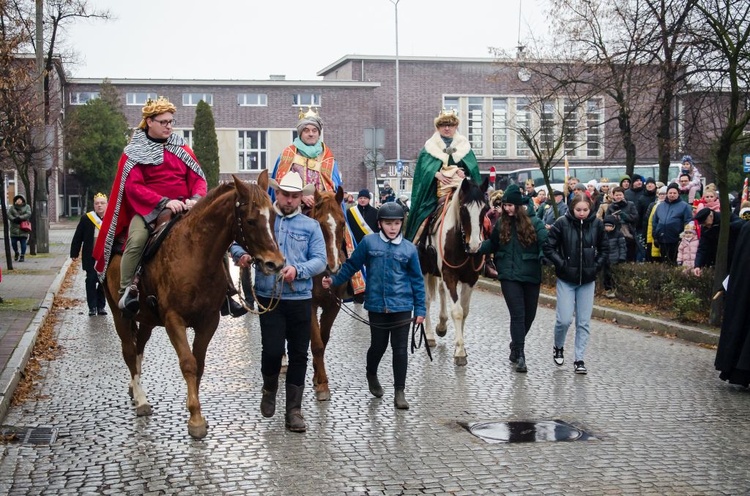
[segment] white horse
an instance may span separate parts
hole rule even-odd
[[[489,181],[484,181],[481,186],[466,178],[447,201],[438,211],[440,218],[428,235],[427,246],[436,248],[433,254],[429,248],[421,260],[425,283],[427,312],[425,320],[425,328],[428,346],[436,346],[435,332],[440,338],[446,335],[447,329],[448,311],[446,293],[450,296],[451,305],[450,312],[455,327],[454,360],[455,365],[463,366],[467,364],[467,355],[464,344],[464,325],[469,313],[471,295],[483,266],[483,256],[476,254],[483,240],[483,220],[488,207],[485,196]],[[438,324],[433,332],[430,317],[430,306],[435,297],[436,288],[440,297],[440,311]]]

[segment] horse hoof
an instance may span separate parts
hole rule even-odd
[[[135,399],[134,398],[133,392],[133,388],[131,387],[129,387],[128,390],[128,394],[131,400]]]
[[[323,401],[329,401],[330,399],[330,391],[326,390],[327,391],[316,391],[315,395],[317,400],[322,402]]]
[[[454,364],[457,366],[466,366],[467,364],[467,357],[465,356],[461,357],[454,357]]]
[[[436,332],[437,336],[442,337],[444,337],[447,333],[447,327],[442,329],[438,327],[435,332]]]
[[[188,432],[191,437],[195,439],[202,439],[206,437],[207,433],[207,423],[196,426],[188,425]]]
[[[136,407],[136,415],[140,417],[141,416],[148,416],[152,414],[152,409],[150,404],[147,403]]]
[[[428,345],[431,349],[432,348],[436,347],[437,343],[435,339],[427,339],[427,347]]]

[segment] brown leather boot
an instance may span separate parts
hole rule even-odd
[[[303,417],[301,413],[301,405],[304,387],[286,383],[286,411],[285,424],[287,429],[292,432],[306,432],[306,425]]]
[[[271,376],[263,375],[263,380],[264,382],[262,392],[262,398],[260,408],[262,415],[267,418],[273,416],[275,412],[276,402],[276,396],[278,388],[278,380],[279,374]]]

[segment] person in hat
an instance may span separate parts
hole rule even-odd
[[[644,192],[644,178],[639,174],[633,174],[631,181],[630,187],[625,190],[625,198],[631,202],[635,205]]]
[[[694,275],[700,276],[702,272],[702,268],[715,265],[718,249],[721,218],[720,213],[709,208],[702,208],[695,213],[694,218],[694,222],[697,226],[696,231],[700,232],[692,271]],[[728,246],[727,255],[727,271],[731,268],[737,238],[744,222],[733,214],[730,215]]]
[[[383,204],[388,202],[392,202],[396,201],[396,197],[395,193],[393,189],[390,185],[389,181],[385,180],[381,189],[380,190],[380,203]]]
[[[683,230],[685,225],[693,219],[691,207],[680,198],[680,187],[675,183],[671,183],[667,188],[666,200],[655,208],[652,222],[654,242],[660,250],[662,260],[672,264],[676,264],[677,256],[677,251],[680,240],[679,235]]]
[[[93,249],[102,225],[102,219],[107,207],[107,196],[100,192],[93,196],[93,210],[81,217],[74,234],[70,249],[70,257],[75,260],[81,255],[81,266],[86,273],[85,284],[87,304],[89,309],[88,316],[107,315],[105,307],[106,303],[104,288],[94,267]]]
[[[620,223],[616,216],[612,215],[605,215],[603,221],[606,241],[608,245],[608,254],[607,263],[602,267],[603,283],[606,298],[616,298],[616,293],[615,280],[613,276],[612,267],[626,261],[627,250],[625,238],[619,228]]]
[[[279,375],[285,348],[288,354],[288,366],[285,379],[286,401],[285,426],[292,432],[306,432],[306,424],[301,412],[301,407],[306,375],[311,331],[313,278],[325,270],[327,261],[325,241],[320,226],[317,221],[302,214],[302,198],[315,193],[315,186],[309,183],[305,184],[298,172],[290,171],[281,178],[280,183],[273,179],[269,182],[276,193],[273,207],[276,214],[274,224],[274,235],[286,262],[281,271],[281,281],[277,281],[277,275],[265,275],[260,271],[255,272],[255,292],[259,306],[270,309],[259,315],[262,341],[261,360],[261,371],[263,380],[262,397],[260,405],[261,414],[265,417],[272,417],[275,412]],[[235,263],[243,269],[251,265],[252,259],[239,244],[235,243],[229,249]],[[272,299],[279,301],[272,306]]]
[[[688,273],[695,267],[695,263],[699,242],[698,236],[696,232],[696,228],[695,223],[691,221],[684,226],[683,231],[680,235],[680,242],[678,247],[677,264],[682,267],[685,272]]]
[[[24,226],[30,225],[30,221],[32,214],[31,208],[27,203],[25,197],[20,194],[16,194],[13,199],[13,203],[8,209],[8,218],[10,226],[9,232],[12,246],[14,253],[14,260],[20,262],[25,262],[25,256],[28,240],[30,236],[30,226],[27,231]]]
[[[479,185],[482,181],[477,160],[467,138],[457,132],[459,120],[454,110],[443,110],[434,121],[436,131],[426,142],[418,157],[413,174],[410,215],[406,224],[405,238],[416,241],[417,235],[421,233],[423,224],[437,207],[439,197],[443,197],[455,189],[465,177],[469,177]]]
[[[322,141],[323,122],[318,112],[310,106],[306,112],[300,111],[296,125],[297,135],[293,142],[282,151],[275,164],[270,177],[278,181],[282,179],[284,175],[291,171],[297,172],[300,176],[304,185],[310,184],[314,185],[314,190],[335,192],[342,182],[338,164],[331,149]],[[302,198],[303,210],[311,208],[314,204],[314,197],[312,193]],[[269,195],[275,200],[275,191],[269,187]]]
[[[357,199],[357,204],[349,208],[346,213],[347,223],[350,230],[354,237],[355,247],[362,239],[366,235],[378,232],[377,209],[370,205],[371,196],[369,190],[365,188],[359,191]]]
[[[332,277],[323,277],[323,288],[344,284],[353,274],[365,267],[368,275],[368,281],[364,305],[369,313],[371,343],[367,353],[366,376],[370,393],[379,399],[385,393],[377,377],[377,369],[390,341],[393,355],[392,362],[394,385],[394,404],[397,409],[409,409],[405,394],[408,359],[408,339],[411,320],[418,324],[422,323],[426,314],[424,281],[416,248],[410,241],[404,239],[401,233],[404,216],[403,209],[393,201],[380,206],[378,213],[379,234],[368,234],[357,247],[351,258],[346,261],[339,272]]]
[[[565,201],[565,196],[563,192],[555,189],[553,192],[552,198],[544,204],[537,210],[536,215],[543,223],[548,230],[550,228],[556,219],[564,215],[569,210]],[[555,203],[557,207],[557,214],[556,216],[554,207]]]
[[[515,364],[516,372],[527,373],[527,366],[525,358],[525,337],[531,328],[537,311],[542,274],[543,246],[547,240],[548,232],[543,223],[538,217],[529,215],[526,206],[530,199],[524,196],[517,185],[512,184],[504,191],[499,217],[489,238],[483,242],[478,253],[493,254],[502,291],[510,316],[510,353],[509,360]]]
[[[176,107],[163,96],[153,100],[149,99],[142,109],[142,119],[132,136],[119,162],[108,205],[102,221],[101,233],[96,242],[93,255],[96,261],[95,268],[100,274],[104,274],[110,261],[115,240],[128,236],[121,262],[119,288],[120,299],[118,306],[128,314],[136,314],[139,308],[138,289],[133,280],[149,235],[148,225],[154,223],[162,210],[169,209],[175,214],[189,210],[208,191],[205,176],[194,154],[180,134],[174,133]]]

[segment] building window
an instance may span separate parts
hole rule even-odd
[[[126,105],[133,105],[144,106],[149,99],[155,100],[158,96],[154,93],[130,92],[126,94]]]
[[[481,156],[484,155],[484,130],[483,121],[484,117],[483,106],[483,97],[468,97],[468,139],[472,148],[476,154]]]
[[[100,97],[99,92],[70,92],[70,105],[84,105],[89,101]]]
[[[191,148],[193,147],[193,137],[194,133],[192,129],[185,129],[183,130],[182,131],[182,135],[187,145]]]
[[[454,110],[458,116],[460,110],[459,101],[459,97],[444,97],[443,102],[443,108],[446,110]]]
[[[321,95],[314,93],[300,93],[293,96],[293,105],[298,106],[319,107],[321,104]]]
[[[210,106],[214,105],[213,104],[213,95],[206,93],[186,93],[182,95],[182,102],[183,106],[197,106],[198,102],[202,100]]]
[[[604,116],[602,106],[602,101],[599,99],[592,99],[587,101],[586,110],[586,120],[587,126],[586,130],[587,136],[586,135],[587,153],[588,157],[602,157],[602,133]]]
[[[563,133],[565,153],[571,156],[577,156],[580,145],[578,138],[579,119],[578,116],[578,107],[573,101],[566,99],[563,106]]]
[[[540,147],[544,150],[551,151],[555,145],[556,138],[555,131],[555,103],[551,100],[546,100],[541,103],[540,120]]]
[[[518,98],[516,101],[515,127],[517,135],[516,142],[516,155],[520,157],[529,156],[530,152],[529,146],[521,134],[523,134],[529,137],[532,136],[531,125],[531,111],[529,107],[529,102],[527,98]]]
[[[238,133],[238,171],[253,171],[267,169],[267,164],[266,131],[252,131],[240,130]]]
[[[238,95],[238,106],[267,106],[267,95],[258,93],[242,93]]]
[[[492,103],[492,157],[504,157],[508,155],[508,148],[507,105],[507,99],[503,98],[493,98]]]

